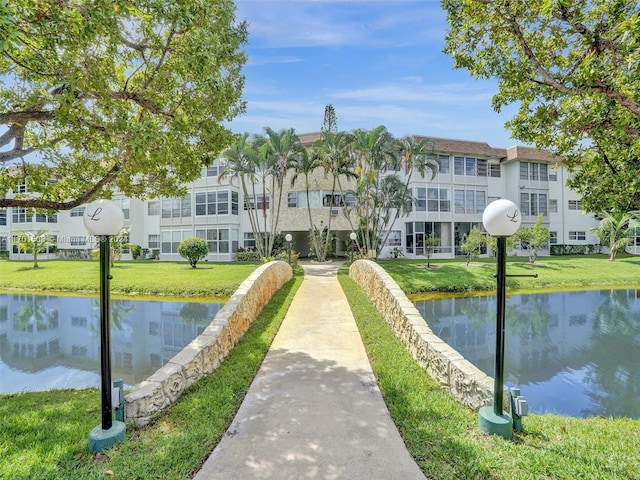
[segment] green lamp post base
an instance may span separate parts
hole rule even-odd
[[[89,439],[89,451],[92,453],[101,452],[114,446],[122,442],[125,438],[125,434],[126,426],[124,422],[118,421],[114,421],[111,428],[107,430],[103,430],[101,425],[99,425],[90,432]]]
[[[496,415],[493,406],[485,406],[480,408],[479,413],[479,428],[484,432],[493,435],[497,435],[507,439],[512,439],[512,420],[509,414],[503,411],[501,416]]]

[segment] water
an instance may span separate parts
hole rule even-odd
[[[47,390],[54,388],[77,388],[100,387],[100,355],[99,298],[24,294],[0,294],[0,393]],[[128,387],[135,386],[161,367],[201,332],[224,304],[216,303],[130,300],[112,300],[111,340],[112,360],[112,379],[122,379]]]
[[[511,295],[506,302],[504,378],[508,387],[518,386],[530,405],[530,411],[537,413],[554,413],[567,416],[582,417],[592,416],[640,418],[640,290],[589,290],[577,291]],[[495,350],[496,296],[483,296],[416,301],[416,306],[433,332],[486,374],[494,376]]]

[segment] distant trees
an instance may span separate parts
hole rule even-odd
[[[609,260],[614,262],[618,253],[624,252],[631,242],[631,237],[629,236],[630,230],[640,226],[639,216],[640,212],[616,213],[604,212],[599,215],[602,217],[598,226],[591,229],[596,237],[600,240],[601,244],[605,246],[609,249]]]
[[[48,231],[43,229],[41,229],[36,232],[26,232],[23,230],[18,230],[17,235],[18,245],[20,249],[26,253],[32,254],[33,260],[33,268],[39,268],[38,261],[38,255],[45,252],[50,247],[55,245]]]
[[[543,224],[543,214],[541,213],[538,217],[536,222],[532,228],[524,226],[517,231],[514,237],[520,242],[522,247],[526,247],[528,254],[530,263],[534,264],[538,255],[539,249],[547,245],[550,238],[550,232]]]

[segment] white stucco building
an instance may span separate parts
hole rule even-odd
[[[391,249],[399,248],[407,258],[424,256],[425,236],[431,233],[440,240],[433,258],[451,258],[463,254],[458,247],[474,225],[481,226],[482,213],[487,204],[498,198],[507,198],[520,206],[524,226],[533,226],[540,212],[552,236],[551,245],[595,245],[599,243],[590,229],[599,223],[594,216],[582,211],[580,197],[566,186],[568,172],[559,161],[546,153],[528,147],[494,148],[483,142],[426,137],[433,143],[433,155],[440,165],[440,170],[432,180],[413,175],[411,183],[415,204],[410,214],[397,220],[379,257],[388,257]],[[180,260],[176,250],[181,240],[195,236],[207,239],[210,251],[207,261],[234,261],[238,247],[249,248],[254,245],[251,226],[245,209],[248,202],[266,202],[269,207],[273,199],[256,185],[256,198],[245,199],[237,177],[230,177],[220,182],[220,162],[202,171],[202,177],[187,186],[189,191],[184,198],[168,198],[141,200],[119,196],[113,197],[125,212],[125,225],[130,226],[129,241],[146,249],[159,251],[160,260]],[[330,224],[336,238],[336,254],[344,255],[352,225],[342,211],[354,198],[348,192],[355,184],[343,181],[333,198],[333,209],[328,206],[332,182],[319,171],[312,177],[310,194],[307,198],[301,179],[291,187],[289,180],[285,181],[279,231],[293,235],[293,248],[305,256],[308,252],[308,201],[316,226]],[[9,251],[11,258],[30,258],[20,251],[12,238],[18,231],[35,232],[44,228],[56,239],[57,253],[48,255],[72,257],[85,254],[94,245],[84,227],[82,219],[83,206],[49,217],[18,208],[0,209],[0,251]],[[318,139],[318,133],[300,135],[301,140],[308,144]],[[628,252],[640,254],[640,236]]]

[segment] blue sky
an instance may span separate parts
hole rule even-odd
[[[442,52],[447,25],[439,0],[236,0],[238,20],[245,19],[249,24],[248,61],[244,68],[246,82],[243,96],[247,103],[246,113],[233,119],[229,126],[235,132],[262,133],[265,125],[275,129],[294,128],[299,133],[319,131],[322,124],[325,105],[335,106],[339,130],[369,129],[383,124],[395,137],[413,134],[488,142],[492,146],[505,148],[516,144],[503,124],[516,110],[511,107],[498,114],[491,108],[491,99],[497,88],[496,81],[476,81],[464,70],[453,70],[451,58]]]

